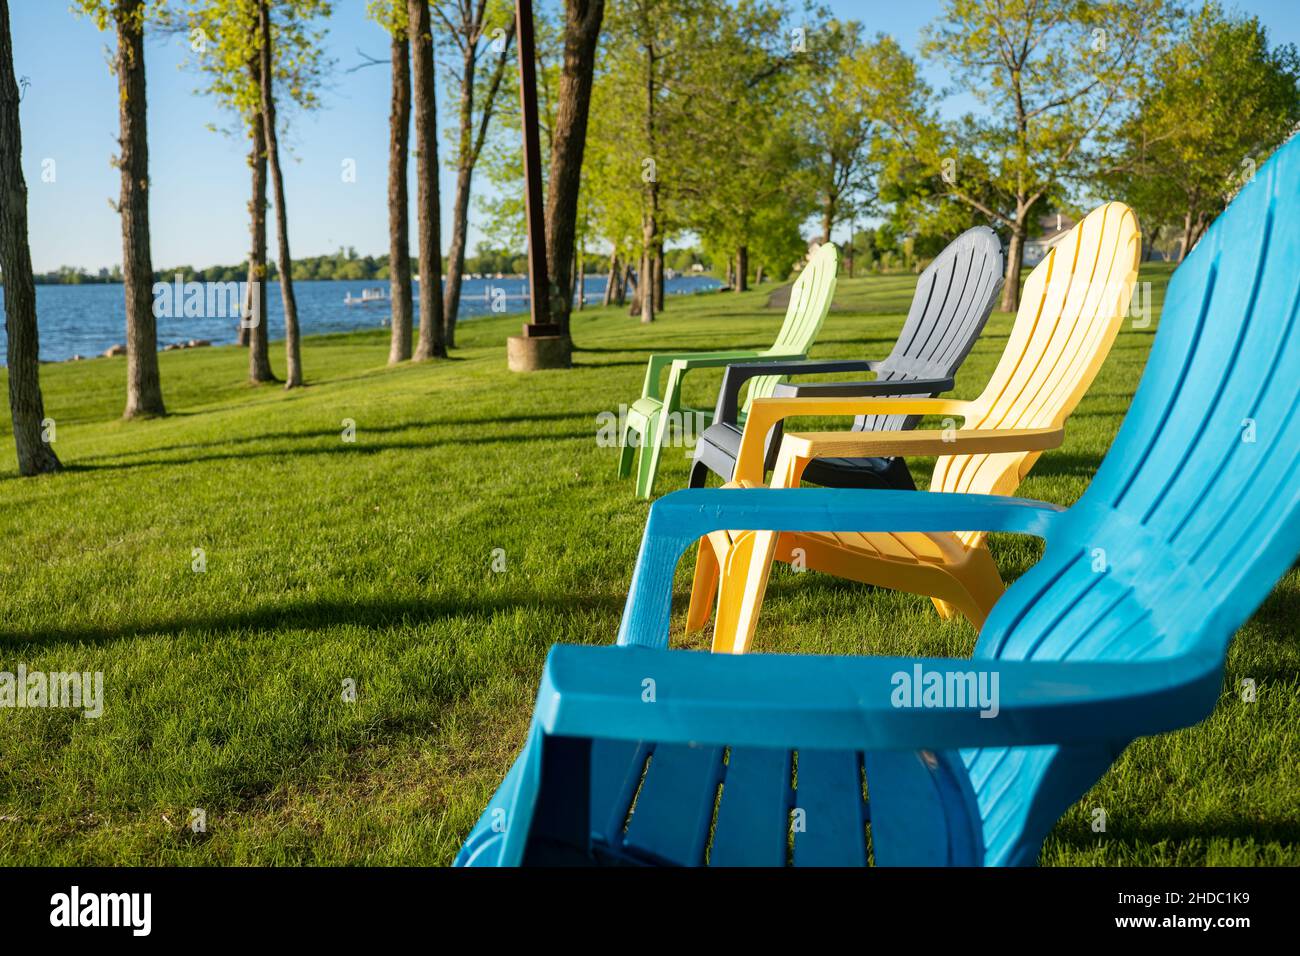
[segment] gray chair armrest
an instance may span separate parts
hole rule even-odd
[[[928,395],[949,391],[955,386],[952,378],[937,379],[923,379],[795,384],[791,383],[779,383],[774,393],[775,397],[880,397],[923,394]]]
[[[755,377],[772,375],[826,374],[842,372],[874,372],[879,365],[877,361],[861,360],[809,360],[740,363],[727,365],[715,410],[714,423],[738,424],[739,394],[744,383]]]
[[[885,397],[905,395],[932,395],[951,390],[954,384],[951,378],[939,379],[919,379],[903,380],[796,384],[790,383],[778,383],[773,397]],[[772,427],[765,453],[765,469],[774,469],[784,432],[784,420]]]

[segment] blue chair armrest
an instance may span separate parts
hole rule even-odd
[[[1222,686],[1221,662],[1208,654],[1147,661],[1083,662],[772,655],[722,655],[681,650],[560,645],[550,651],[533,721],[545,733],[565,736],[738,746],[864,750],[905,750],[1119,741],[1189,726],[1213,711]],[[961,707],[955,697],[944,706],[923,706],[917,681],[931,681],[930,674],[957,687],[984,689]]]

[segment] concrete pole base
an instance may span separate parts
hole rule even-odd
[[[571,346],[567,337],[554,334],[536,334],[540,331],[550,332],[558,330],[556,326],[536,327],[525,325],[523,334],[509,337],[507,341],[507,356],[509,370],[516,372],[527,372],[550,369],[566,369],[571,367]]]

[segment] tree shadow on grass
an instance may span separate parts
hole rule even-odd
[[[351,455],[368,456],[390,451],[414,451],[445,447],[464,447],[509,443],[519,445],[531,441],[544,440],[548,442],[595,440],[595,430],[543,435],[528,432],[517,432],[421,442],[349,443],[340,442],[328,446],[235,451],[222,454],[202,454],[174,457],[135,458],[130,460],[111,460],[156,452],[168,453],[226,446],[230,441],[157,449],[148,449],[132,453],[120,453],[109,456],[93,456],[87,459],[65,463],[64,470],[71,473],[122,470],[142,467],[186,465],[204,462],[237,461],[323,455]],[[293,439],[319,441],[324,437],[318,433],[301,433],[297,435],[264,436],[250,437],[247,442],[270,440],[284,441]]]
[[[506,422],[513,424],[532,422],[565,421],[585,416],[580,410],[545,414],[531,413],[509,415],[508,419],[498,416],[473,417],[402,422],[384,425],[361,425],[358,430],[360,434],[389,434],[412,430],[441,428],[446,427],[494,425]],[[112,459],[151,452],[199,449],[266,441],[314,439],[338,436],[340,430],[328,429],[320,431],[292,431],[266,432],[216,439],[209,442],[198,442],[90,456],[94,459]],[[177,415],[199,414],[182,412]]]
[[[342,444],[302,449],[277,449],[266,451],[233,451],[229,454],[205,455],[190,455],[184,458],[148,458],[108,463],[74,462],[64,463],[64,471],[72,473],[83,472],[128,471],[132,468],[166,467],[205,462],[245,462],[249,460],[265,458],[276,460],[311,457],[318,455],[354,455],[365,458],[391,451],[426,451],[444,446],[461,447],[484,445],[496,445],[506,441],[515,446],[530,441],[594,441],[594,432],[570,432],[566,434],[502,434],[442,441],[411,442],[397,441],[378,445]]]
[[[332,600],[295,601],[228,613],[179,615],[169,618],[119,625],[57,625],[25,631],[0,630],[0,648],[45,650],[52,644],[105,644],[142,637],[250,631],[317,630],[340,626],[360,627],[378,631],[405,626],[418,626],[456,618],[479,620],[485,623],[495,615],[526,610],[548,612],[602,611],[616,617],[625,600],[621,595],[560,595],[522,594],[496,595],[479,593],[472,596],[428,599]],[[614,638],[613,624],[609,637]]]
[[[608,369],[624,367],[631,367],[644,368],[647,361],[643,358],[626,361],[618,361],[604,362],[600,361],[586,362],[573,361],[573,367],[581,369]]]

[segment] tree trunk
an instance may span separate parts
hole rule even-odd
[[[631,300],[629,310],[629,316],[640,316],[642,312],[642,293],[643,285],[640,274],[634,274],[629,265],[628,275],[632,290]],[[644,268],[644,254],[638,264],[638,269]]]
[[[760,287],[764,280],[764,269],[762,265],[759,265],[756,270],[755,279],[755,285]]]
[[[1196,220],[1193,226],[1191,241],[1188,247],[1188,252],[1194,249],[1204,234],[1209,224],[1206,213],[1202,211],[1197,214]]]
[[[621,307],[626,304],[628,289],[632,282],[632,267],[630,263],[625,263],[621,271],[617,293],[617,305]]]
[[[736,255],[736,283],[735,287],[736,291],[743,292],[748,291],[748,271],[749,267],[748,258],[748,249],[746,245],[742,245],[738,247]]]
[[[251,282],[244,282],[245,287],[241,306],[241,320],[237,332],[237,347],[249,348],[250,343],[250,330],[242,318],[250,316],[254,313],[254,306],[253,297],[254,287]]]
[[[19,95],[14,70],[7,0],[0,0],[0,273],[3,277],[7,340],[8,390],[19,473],[25,476],[54,472],[62,466],[43,433],[45,416],[39,381],[39,346],[35,294],[27,227],[27,192],[21,165],[21,131],[19,121]]]
[[[417,362],[447,357],[444,335],[441,263],[439,168],[437,154],[436,91],[429,8],[427,0],[408,0],[409,32],[413,57],[413,101],[415,120],[417,163],[417,209],[420,287],[420,319],[419,338],[414,357]]]
[[[570,283],[564,291],[570,301],[572,309],[572,303],[576,295],[577,275],[577,246],[575,242],[574,246],[570,251]]]
[[[287,222],[287,213],[282,174],[278,153],[278,133],[276,127],[276,111],[272,86],[272,64],[274,60],[270,27],[269,0],[260,0],[258,9],[260,41],[261,110],[267,149],[267,159],[271,174],[276,215],[278,271],[282,297],[285,326],[286,376],[285,388],[290,389],[303,385],[300,338],[295,296],[292,281],[292,269]]]
[[[409,51],[409,40],[404,36],[393,39],[391,46],[392,78],[388,197],[390,244],[389,257],[391,320],[390,350],[388,363],[392,365],[410,359],[412,354],[413,305],[410,264],[407,184],[411,103]]]
[[[662,242],[659,242],[656,247],[654,262],[654,283],[653,283],[656,312],[662,312],[664,308],[665,257]]]
[[[264,125],[259,111],[250,118],[252,147],[249,160],[252,171],[252,197],[249,205],[251,241],[249,264],[249,278],[252,300],[252,326],[249,331],[249,381],[254,384],[276,381],[270,365],[267,320],[266,210],[267,206],[267,161]],[[255,57],[250,61],[251,79],[259,90],[261,83],[260,60]]]
[[[822,229],[821,244],[830,244],[835,215],[835,208],[836,204],[834,199],[828,196],[824,201],[822,213]]]
[[[603,16],[604,0],[565,0],[564,52],[561,70],[547,192],[546,225],[547,270],[551,284],[551,318],[561,326],[561,336],[570,338],[571,298],[558,293],[571,287],[570,251],[575,243],[577,211],[593,78],[595,52]]]
[[[653,258],[653,242],[651,238],[643,247],[640,270],[638,276],[637,293],[640,305],[640,321],[644,324],[653,323],[655,315],[654,303]],[[654,219],[650,218],[644,230],[652,236],[654,228]]]
[[[1183,213],[1183,241],[1178,243],[1178,261],[1182,261],[1187,258],[1187,254],[1191,251],[1192,245],[1192,210],[1189,206],[1186,213]]]
[[[643,170],[642,243],[640,267],[638,278],[638,295],[641,307],[641,322],[646,325],[654,321],[654,281],[653,258],[657,233],[658,194],[657,171],[652,164],[648,177]],[[643,131],[649,156],[653,157],[655,153],[655,66],[656,58],[653,45],[648,40],[644,50],[646,57],[645,92]]]
[[[585,259],[580,243],[575,254],[575,260],[576,278],[575,282],[576,288],[576,308],[581,312],[585,307]]]
[[[611,253],[607,278],[606,288],[603,295],[602,306],[607,308],[615,299],[615,290],[619,275],[619,267],[617,251]]]
[[[449,250],[447,279],[444,300],[444,337],[446,348],[455,347],[455,330],[461,293],[467,237],[468,213],[473,166],[472,154],[473,144],[474,75],[477,56],[477,46],[465,40],[459,110],[457,177],[453,208],[452,233]]]
[[[1022,268],[1023,248],[1026,235],[1026,228],[1022,214],[1013,225],[1008,246],[1005,279],[1000,307],[1001,312],[1017,312],[1020,294],[1020,280]]]
[[[156,323],[152,299],[153,273],[151,257],[149,220],[146,77],[144,55],[143,0],[125,0],[116,10],[117,44],[116,68],[119,88],[120,150],[118,161],[120,172],[120,198],[118,208],[122,218],[123,268],[126,318],[127,394],[124,418],[165,414],[158,363]]]
[[[474,128],[475,78],[487,5],[480,1],[477,5],[458,4],[460,18],[457,27],[463,47],[459,117],[456,190],[453,205],[452,233],[449,251],[443,316],[445,348],[455,347],[455,334],[462,292],[468,228],[468,218],[473,172],[481,153],[508,59],[509,44],[515,29],[513,21],[505,33],[505,43],[488,83],[476,133]]]

